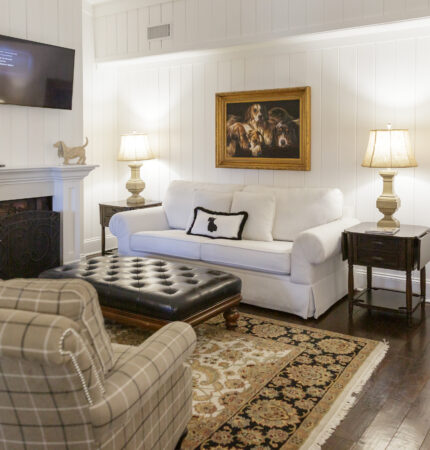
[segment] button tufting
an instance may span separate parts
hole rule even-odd
[[[185,273],[180,275],[183,277],[185,277],[190,278],[195,276],[195,274],[191,273]]]
[[[219,271],[213,270],[208,270],[207,273],[208,274],[216,276],[222,275],[223,273]]]
[[[176,289],[170,288],[166,288],[168,289],[164,289],[163,292],[170,295],[174,294],[178,291]]]
[[[119,278],[117,277],[108,277],[104,278],[104,281],[110,282],[114,282],[119,280]]]

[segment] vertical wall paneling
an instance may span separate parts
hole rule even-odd
[[[243,36],[251,35],[255,34],[256,30],[256,20],[257,22],[256,13],[256,0],[241,0],[241,10],[242,26],[241,30]]]
[[[363,8],[363,14],[366,19],[372,18],[382,17],[384,10],[384,5],[383,0],[362,0],[364,1]]]
[[[306,2],[303,2],[303,0],[290,0],[289,7],[289,17],[290,29],[292,30],[305,28],[307,24],[307,13]]]
[[[161,24],[172,24],[173,20],[173,2],[168,2],[161,5]],[[167,38],[161,40],[161,48],[165,51],[171,50],[173,46],[173,38]],[[174,31],[174,24],[171,29],[171,33],[175,32]],[[177,17],[178,22],[180,17]]]
[[[281,0],[272,0],[272,27],[273,31],[280,31],[288,29],[289,19],[289,1]]]
[[[153,26],[160,25],[162,22],[161,13],[162,9],[161,4],[157,4],[149,6],[149,23],[148,21],[149,26]],[[157,52],[161,50],[162,46],[161,39],[154,39],[149,42],[149,48],[151,52]]]
[[[214,145],[215,141],[215,95],[217,91],[217,63],[212,61],[205,64],[204,81],[204,124],[205,130],[204,137],[205,137],[203,150],[205,154],[205,158],[203,170],[206,180],[212,179],[216,181],[217,171],[215,167]]]
[[[193,64],[192,71],[193,90],[192,95],[192,142],[193,146],[192,153],[192,159],[193,179],[199,181],[204,181],[204,172],[203,172],[205,157],[205,123],[206,125],[204,114],[205,109],[204,98],[205,87],[204,78],[204,64],[199,62]]]
[[[180,138],[181,160],[180,167],[181,177],[187,180],[192,179],[193,175],[193,68],[192,64],[187,64],[180,67],[180,78],[181,82],[180,87],[180,99],[179,103],[180,113]]]
[[[346,23],[355,21],[363,19],[363,2],[355,0],[343,0],[343,18]]]
[[[185,29],[186,43],[189,44],[198,40],[198,0],[186,0],[185,8],[186,12],[185,22],[186,26]]]
[[[341,23],[343,18],[343,0],[324,0],[325,8],[324,20],[326,24],[332,24]]]
[[[339,165],[339,49],[336,48],[323,49],[322,60],[322,153],[324,156],[322,162],[322,175],[321,184],[324,186],[337,186],[339,173],[338,171]]]
[[[415,95],[415,68],[416,64],[415,57],[415,47],[416,43],[414,39],[407,39],[396,42],[395,69],[395,85],[394,89],[396,93],[395,116],[395,121],[396,127],[407,128],[410,134],[413,147],[415,147],[415,104],[416,100]],[[414,199],[414,193],[415,177],[414,175],[415,169],[411,168],[399,169],[400,176],[396,182],[395,189],[400,198],[407,199]],[[402,206],[397,214],[398,219],[404,223],[412,221],[415,222],[415,214],[413,201],[402,202]]]
[[[358,72],[357,91],[357,119],[356,130],[357,140],[356,144],[357,148],[357,160],[356,171],[357,175],[356,192],[356,214],[361,220],[367,221],[376,219],[375,206],[376,199],[375,196],[376,190],[374,187],[375,173],[374,169],[360,167],[368,142],[369,130],[375,128],[375,45],[369,44],[357,47],[357,67]]]
[[[150,24],[149,9],[148,7],[143,7],[138,10],[138,30],[139,50],[142,55],[148,54],[150,48],[150,44],[147,38],[147,28]]]
[[[186,17],[186,0],[178,0],[173,3],[173,18],[172,31],[176,46],[183,46],[186,41],[186,28],[187,24]]]
[[[159,152],[160,174],[160,193],[162,199],[170,181],[170,163],[169,165],[170,157],[170,116],[169,112],[170,100],[170,91],[169,68],[163,67],[159,69],[159,78],[158,82],[159,86],[159,103],[160,107],[159,120]]]
[[[265,0],[256,0],[256,34],[266,33],[270,33],[272,26],[272,6],[271,8],[272,3]]]
[[[170,126],[169,130],[170,134],[170,157],[169,161],[170,173],[170,181],[183,178],[181,171],[181,105],[185,99],[181,99],[181,71],[179,66],[173,66],[170,70],[170,94],[169,98],[170,104],[169,103]]]
[[[306,0],[307,10],[307,24],[310,29],[314,29],[320,26],[324,23],[324,2],[317,0]]]
[[[430,53],[430,37],[416,40],[416,46],[415,101],[415,140],[414,138],[415,151],[418,167],[414,169],[414,185],[415,187],[413,199],[403,199],[403,203],[406,201],[414,201],[414,211],[415,223],[420,224],[425,224],[429,222],[428,213],[428,209],[422,207],[428,203],[428,194],[429,190],[428,181],[430,178],[430,153],[428,150],[428,144],[430,141],[430,128],[429,124],[430,110],[430,83],[427,82],[430,78],[430,61],[428,57]]]
[[[356,150],[356,125],[357,103],[357,49],[353,47],[340,48],[339,57],[339,161],[339,175],[338,186],[344,194],[346,204],[355,207],[356,173],[356,166],[360,163],[357,159]]]
[[[128,39],[128,29],[127,31],[128,23],[128,16],[127,12],[124,12],[119,14],[118,13],[116,26],[117,30],[117,41],[116,46],[119,54],[126,54],[128,51],[128,47],[127,43]]]
[[[135,12],[137,6],[144,19],[139,21],[139,32],[143,44],[138,52],[144,57],[147,53],[145,38],[147,25],[172,24],[172,36],[168,39],[154,40],[149,43],[151,54],[173,52],[192,49],[199,50],[213,47],[215,41],[219,47],[233,44],[246,44],[275,37],[338,29],[429,16],[430,6],[428,0],[173,0],[161,0],[148,4],[136,2],[131,3],[125,2],[107,5],[94,5],[96,46],[96,60],[114,60],[120,57],[136,57],[136,49],[134,45],[124,46],[124,34],[125,14],[130,20],[130,14]],[[132,40],[136,36],[135,21],[130,21]]]
[[[226,28],[227,38],[236,38],[241,36],[242,30],[242,26],[241,21],[242,23],[241,10],[241,0],[228,0],[227,4],[226,19]]]
[[[305,173],[305,185],[308,187],[317,187],[321,186],[322,163],[323,159],[322,148],[322,50],[312,50],[307,53],[307,72],[306,85],[311,86],[311,171]]]
[[[139,27],[138,23],[139,19],[138,10],[133,10],[127,11],[127,50],[129,54],[133,54],[138,52],[139,48],[140,39],[139,38]]]

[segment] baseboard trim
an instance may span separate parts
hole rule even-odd
[[[83,256],[86,256],[91,254],[100,253],[101,251],[101,237],[94,237],[92,238],[85,239],[84,243]],[[118,244],[117,243],[117,239],[112,235],[107,235],[106,238],[106,247],[105,245],[106,250],[111,250],[109,249],[117,248]]]
[[[378,271],[374,269],[373,274],[372,283],[374,287],[384,288],[402,291],[406,290],[405,289],[406,276],[402,273],[395,274]],[[361,267],[354,268],[354,280],[357,288],[364,288],[367,281],[367,272],[365,268]],[[419,292],[420,286],[420,281],[418,272],[414,272],[412,279],[413,292]],[[426,290],[427,296],[426,301],[430,303],[430,280],[426,279]]]

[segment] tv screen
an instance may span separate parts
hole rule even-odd
[[[0,103],[6,104],[61,109],[72,109],[74,62],[75,50],[4,36],[0,35]]]

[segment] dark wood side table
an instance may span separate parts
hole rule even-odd
[[[138,209],[160,206],[162,202],[148,200],[142,205],[128,205],[126,200],[113,202],[103,203],[99,203],[100,215],[100,220],[102,236],[101,251],[102,255],[106,255],[105,246],[105,227],[109,227],[109,221],[113,215],[120,212]]]
[[[419,305],[424,309],[426,293],[426,270],[425,266],[430,260],[430,228],[422,226],[402,225],[396,235],[386,235],[366,233],[367,230],[376,228],[376,223],[361,223],[344,231],[342,235],[342,249],[343,259],[348,261],[348,288],[349,312],[351,316],[354,305],[370,309],[397,311],[406,314],[410,326],[412,319],[412,314]],[[405,292],[372,287],[372,271],[373,267],[402,271],[406,271],[406,288]],[[367,266],[367,288],[354,296],[354,265]],[[420,270],[420,294],[414,294],[412,288],[412,270]]]

